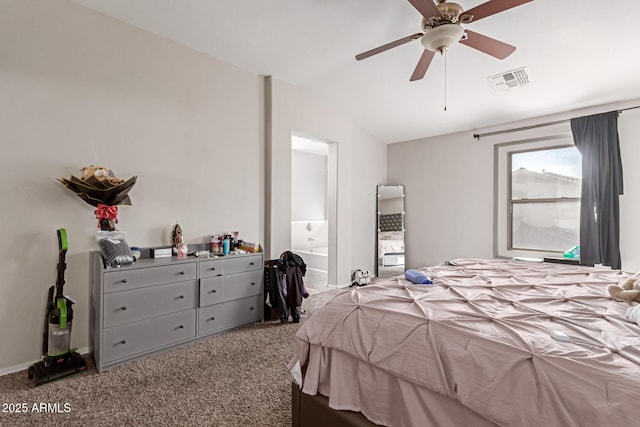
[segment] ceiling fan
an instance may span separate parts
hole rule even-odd
[[[415,81],[423,78],[436,52],[444,53],[452,45],[458,42],[499,59],[504,59],[514,52],[516,47],[481,34],[463,28],[460,24],[467,24],[534,0],[490,0],[465,12],[459,4],[445,0],[436,0],[438,4],[434,3],[434,0],[408,0],[423,16],[421,24],[423,32],[410,35],[362,53],[356,56],[356,60],[361,60],[417,39],[421,39],[421,43],[425,48],[409,81]]]

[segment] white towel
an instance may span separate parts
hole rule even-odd
[[[627,309],[626,313],[626,317],[631,320],[635,322],[639,325],[640,325],[640,305],[635,305],[637,306]]]

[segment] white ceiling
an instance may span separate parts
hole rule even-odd
[[[446,85],[447,111],[444,111],[445,89],[444,57],[436,55],[424,79],[416,82],[408,81],[422,51],[419,39],[362,61],[353,59],[356,54],[420,31],[420,15],[408,0],[72,0],[78,3],[200,51],[259,75],[269,75],[301,87],[351,117],[373,136],[388,143],[472,129],[612,102],[640,98],[640,32],[637,27],[640,5],[637,0],[537,0],[469,24],[466,28],[517,46],[515,53],[501,61],[460,44],[451,48],[447,55]],[[530,85],[495,93],[487,81],[489,76],[526,66],[531,77]],[[458,0],[466,11],[484,0]]]

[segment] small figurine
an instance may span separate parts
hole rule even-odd
[[[171,236],[172,244],[174,253],[176,253],[179,259],[187,259],[188,248],[186,244],[183,240],[183,234],[180,226],[177,222],[172,231]]]

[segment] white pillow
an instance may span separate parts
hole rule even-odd
[[[635,322],[639,325],[640,325],[640,305],[635,305],[637,306],[627,309],[626,313],[626,317],[631,320]]]

